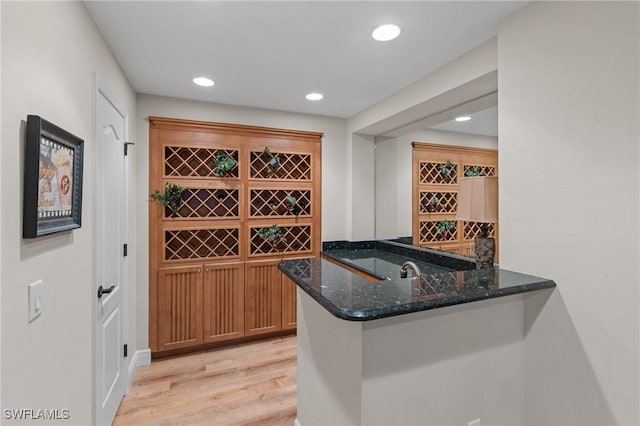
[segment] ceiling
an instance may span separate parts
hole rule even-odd
[[[469,114],[464,114],[472,119],[468,120],[470,121],[460,122],[453,120],[447,121],[430,127],[434,129],[462,133],[498,137],[498,107],[494,105],[494,107]]]
[[[428,1],[399,2],[303,1],[274,2],[269,1],[85,1],[88,9],[136,92],[228,104],[348,118],[416,80],[495,35],[498,21],[526,3],[503,1],[442,2]],[[398,39],[378,43],[369,36],[376,25],[394,22],[403,29]],[[215,80],[215,86],[202,89],[191,82],[196,75],[206,75]],[[313,90],[324,94],[324,99],[314,102],[306,100],[304,96]]]

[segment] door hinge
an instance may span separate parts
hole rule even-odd
[[[124,155],[127,156],[128,154],[128,146],[131,145],[135,145],[135,143],[131,142],[124,142]]]
[[[123,247],[123,257],[127,257],[128,255],[128,244],[124,244]]]
[[[126,357],[128,356],[128,344],[124,344],[123,351],[123,356]]]

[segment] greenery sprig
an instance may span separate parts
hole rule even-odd
[[[282,230],[281,227],[274,223],[271,227],[265,228],[261,228],[258,232],[258,236],[269,242],[273,248],[277,248],[278,243],[282,241],[282,242],[286,242],[286,239]]]
[[[454,221],[446,220],[442,220],[437,222],[436,227],[436,231],[438,235],[444,235],[448,233],[450,231],[455,228],[456,224]]]
[[[156,190],[150,195],[151,199],[158,202],[164,206],[170,208],[173,213],[175,213],[180,205],[182,201],[182,194],[185,189],[181,186],[171,182],[165,183],[164,191]]]
[[[290,196],[286,196],[286,201],[289,206],[288,205],[288,210],[296,216],[300,214],[302,210],[300,205],[298,202],[296,197]]]
[[[438,165],[441,175],[444,177],[449,177],[453,171],[454,165],[450,160],[447,160],[446,163]]]
[[[267,167],[268,171],[270,174],[275,173],[275,172],[278,168],[280,165],[280,159],[278,155],[279,154],[272,154],[270,149],[268,146],[263,149],[263,154],[268,155],[270,158],[268,162],[267,163]]]
[[[465,173],[465,176],[470,177],[475,177],[480,176],[480,171],[479,167],[472,167],[468,169],[467,169]]]
[[[218,177],[222,177],[228,174],[236,165],[237,161],[227,154],[226,153],[218,152],[214,158],[215,163],[214,176]]]

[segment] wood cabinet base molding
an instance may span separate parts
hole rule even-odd
[[[161,351],[152,353],[151,356],[152,360],[157,360],[172,357],[174,357],[215,350],[232,346],[242,345],[275,338],[279,337],[295,335],[297,334],[297,329],[290,329],[266,334],[240,337],[211,343],[205,343],[193,346]]]

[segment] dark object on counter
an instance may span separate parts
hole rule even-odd
[[[488,235],[488,226],[484,222],[482,225],[482,230],[483,234],[481,236],[477,236],[474,241],[474,250],[476,262],[476,269],[491,268],[493,267],[495,253],[495,239]]]
[[[476,222],[480,223],[480,236],[476,236],[474,240],[474,249],[476,260],[476,268],[479,269],[493,267],[495,252],[495,240],[489,236],[488,227],[488,223],[498,223],[498,178],[494,176],[476,176],[460,178],[459,183],[458,201],[456,215],[456,219],[471,222]]]

